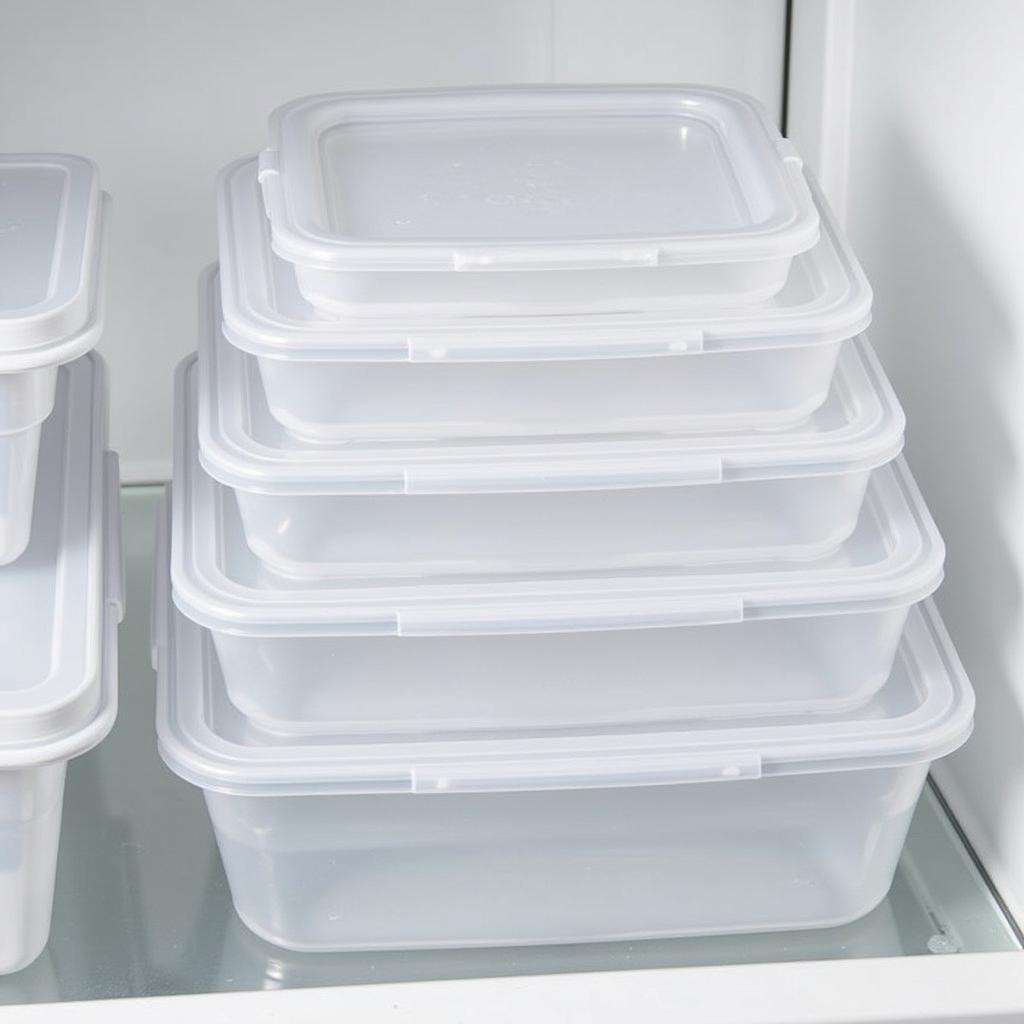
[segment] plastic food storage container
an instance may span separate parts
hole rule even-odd
[[[257,358],[269,413],[296,435],[316,441],[345,441],[366,437],[559,435],[675,429],[776,426],[798,422],[825,401],[841,343],[864,329],[870,321],[872,291],[819,191],[810,183],[823,222],[816,247],[796,257],[784,288],[769,302],[752,308],[686,305],[667,309],[640,309],[624,314],[578,314],[562,316],[327,318],[316,313],[298,290],[295,268],[271,251],[269,225],[260,196],[254,159],[231,164],[222,174],[219,189],[220,280],[225,337]]]
[[[622,724],[594,730],[470,737],[462,735],[280,736],[262,731],[229,703],[210,636],[178,614],[155,642],[159,672],[157,727],[161,754],[174,772],[203,789],[238,915],[260,937],[289,949],[314,951],[601,941],[839,925],[864,914],[884,898],[930,763],[960,746],[972,728],[973,694],[930,601],[912,612],[890,679],[869,705],[844,715],[730,721],[678,720],[655,730],[632,732]]]
[[[98,357],[88,354],[57,371],[55,409],[43,427],[33,526],[29,546],[19,561],[0,572],[0,647],[6,660],[0,683],[0,908],[0,973],[14,972],[39,956],[48,938],[61,819],[66,762],[96,745],[111,730],[117,707],[117,627],[122,614],[122,592],[117,459],[105,451],[107,411],[105,374]]]
[[[79,157],[58,155],[0,156],[0,566],[20,557],[29,541],[41,427],[54,406],[58,367],[92,349],[102,329],[104,288],[102,279],[103,221],[110,201],[99,191],[96,167]]]
[[[641,504],[634,529],[617,525],[616,491],[589,494],[593,510],[575,524],[595,565],[619,557],[618,569],[567,569],[550,534],[572,538],[573,523],[551,520],[543,548],[531,536],[544,516],[532,517],[518,534],[511,527],[527,514],[515,505],[504,513],[509,524],[488,540],[492,551],[502,542],[510,555],[472,564],[472,573],[455,573],[456,562],[423,558],[414,567],[315,579],[282,576],[260,560],[247,543],[239,508],[243,495],[216,483],[199,465],[191,393],[196,364],[188,359],[179,368],[174,480],[173,578],[175,601],[185,614],[211,630],[222,661],[227,693],[248,716],[276,729],[319,728],[318,721],[343,721],[355,731],[461,727],[487,729],[616,721],[656,723],[700,703],[705,715],[736,714],[738,709],[827,710],[863,702],[886,679],[909,606],[933,592],[942,577],[943,544],[901,460],[870,473],[864,508],[852,533],[816,558],[683,564],[657,550],[662,523]],[[340,508],[328,513],[340,542],[373,554],[409,544],[380,497],[362,497],[366,514],[360,519]],[[437,536],[457,538],[493,517],[495,506],[473,495],[460,518],[445,504],[431,524]],[[293,497],[294,521],[282,520],[282,532],[309,528],[301,512],[307,497]],[[769,509],[763,501],[744,513],[753,521]],[[528,557],[527,540],[544,556]]]
[[[269,567],[295,577],[406,577],[434,574],[490,575],[522,571],[605,570],[786,557],[807,559],[836,549],[853,530],[870,471],[892,459],[903,446],[904,416],[866,340],[850,341],[839,360],[830,395],[812,417],[788,429],[671,434],[645,433],[575,438],[418,439],[406,442],[378,439],[318,445],[291,436],[268,412],[255,359],[225,342],[216,327],[214,299],[210,299],[201,333],[198,380],[198,424],[189,428],[190,439],[197,431],[201,464],[218,481],[235,489],[248,544]],[[193,382],[183,383],[178,392],[179,419],[191,418]]]
[[[631,311],[640,303],[677,305],[682,298],[723,303],[757,302],[772,297],[784,284],[792,257],[816,244],[819,224],[798,156],[754,101],[739,94],[697,87],[536,86],[526,87],[317,96],[288,103],[271,116],[269,148],[260,155],[260,174],[276,253],[295,265],[298,287],[314,307],[339,314],[402,315]]]

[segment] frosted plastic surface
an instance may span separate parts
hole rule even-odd
[[[572,240],[736,232],[763,223],[772,213],[769,196],[750,190],[734,176],[726,143],[715,126],[681,109],[673,114],[625,117],[621,114],[523,117],[466,116],[459,119],[341,123],[318,134],[328,228],[335,234],[352,239],[433,242],[457,238],[474,241],[555,239]]]
[[[0,276],[0,305],[4,310],[21,309],[38,305],[50,298],[58,247],[61,211],[68,183],[67,171],[57,166],[21,166],[2,162],[0,167],[0,264],[4,271]]]
[[[12,973],[26,966],[38,957],[48,939],[61,822],[66,761],[47,766],[17,770],[0,770],[0,905],[5,909],[0,918],[0,974]]]

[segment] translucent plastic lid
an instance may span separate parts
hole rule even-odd
[[[103,291],[101,284],[103,221],[109,201],[99,190],[96,166],[80,157],[60,155],[0,156],[0,372],[12,372],[71,360],[91,348],[101,332]]]
[[[873,468],[893,458],[902,449],[905,417],[867,341],[848,342],[840,356],[830,396],[809,419],[789,429],[589,436],[585,438],[496,438],[376,440],[313,444],[292,436],[268,411],[255,358],[225,342],[219,326],[216,277],[207,275],[201,283],[199,418],[200,455],[204,468],[217,480],[230,486],[271,494],[428,493],[577,490],[614,487],[654,486],[841,473]]]
[[[0,571],[0,648],[4,653],[4,667],[0,679],[0,769],[64,760],[91,747],[108,732],[116,711],[116,661],[109,661],[107,648],[116,645],[116,627],[123,612],[120,542],[120,511],[116,455],[105,452],[107,412],[105,371],[98,356],[89,354],[59,369],[56,407],[43,426],[31,538],[24,555]]]
[[[425,270],[582,269],[750,261],[792,256],[815,245],[819,220],[802,174],[800,160],[754,101],[735,93],[695,87],[549,86],[315,96],[289,103],[271,116],[269,148],[260,155],[260,172],[277,254],[303,266],[333,270]]]
[[[334,320],[319,315],[300,293],[293,265],[273,254],[254,159],[231,164],[221,175],[218,201],[219,241],[224,330],[231,343],[247,352],[287,360],[377,360],[422,361],[533,360],[692,353],[825,343],[852,337],[869,325],[872,296],[870,287],[822,195],[811,180],[810,186],[821,215],[822,229],[818,244],[794,261],[787,284],[773,300],[755,307],[695,308],[691,303],[678,309],[599,314],[412,318],[405,316]]]
[[[322,735],[284,737],[260,731],[229,703],[209,635],[169,607],[169,615],[155,649],[158,671],[157,729],[161,754],[174,772],[204,789],[255,796],[397,792],[425,794],[595,788],[741,780],[793,774],[878,768],[929,762],[958,748],[971,733],[974,695],[931,601],[912,609],[890,679],[866,706],[841,715],[808,715],[769,719],[685,720],[642,731],[610,728],[495,736],[477,733],[345,737]]]
[[[486,580],[426,575],[413,580],[332,578],[304,581],[275,575],[256,558],[245,543],[233,491],[214,481],[199,465],[195,406],[196,362],[192,356],[181,363],[177,373],[172,576],[176,603],[196,622],[231,633],[257,635],[431,635],[544,631],[738,621],[750,616],[765,617],[865,610],[909,604],[930,594],[942,579],[943,543],[902,460],[874,471],[859,523],[853,535],[831,555],[813,560],[638,568],[607,572],[489,574]]]

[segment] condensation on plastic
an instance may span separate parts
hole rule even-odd
[[[399,577],[446,573],[492,575],[510,571],[601,570],[786,557],[806,559],[835,550],[854,527],[870,471],[897,456],[903,444],[904,416],[866,340],[849,343],[840,357],[830,396],[812,418],[786,430],[604,436],[585,439],[547,438],[454,439],[315,445],[288,434],[267,411],[255,359],[227,344],[207,318],[200,347],[198,375],[198,424],[189,427],[189,449],[197,431],[201,464],[214,478],[235,490],[248,543],[264,563],[282,573],[307,579],[341,576]],[[191,419],[193,381],[182,382],[178,392],[179,422]]]
[[[512,312],[631,311],[639,305],[678,305],[681,300],[734,304],[767,300],[784,285],[792,257],[817,243],[819,221],[796,152],[769,121],[759,103],[737,93],[694,87],[534,86],[514,88],[352,94],[312,97],[287,104],[271,116],[269,147],[260,156],[259,173],[277,254],[294,264],[298,287],[314,307],[336,313],[473,315]]]
[[[17,971],[39,956],[48,936],[60,826],[64,774],[67,761],[99,743],[113,725],[117,702],[117,625],[123,613],[123,598],[117,458],[105,452],[107,415],[106,378],[99,357],[88,354],[57,371],[55,410],[43,427],[32,538],[23,557],[0,573],[0,647],[5,653],[5,667],[0,688],[0,906],[0,974]]]
[[[0,156],[0,566],[20,557],[29,542],[41,426],[54,407],[58,367],[92,349],[102,331],[104,308],[104,239],[110,201],[99,191],[95,167],[81,158],[55,155]]]
[[[221,290],[225,338],[257,358],[269,412],[293,433],[319,441],[346,440],[363,436],[411,436],[602,433],[615,431],[768,426],[797,422],[825,399],[841,342],[864,330],[870,320],[871,291],[858,264],[819,191],[811,184],[824,224],[819,244],[795,260],[785,287],[771,302],[751,308],[698,308],[599,315],[362,319],[331,320],[317,315],[297,290],[294,268],[272,253],[253,160],[233,164],[221,175],[219,206]]]
[[[263,939],[299,951],[595,941],[831,926],[859,917],[885,896],[930,762],[958,748],[971,732],[973,694],[931,602],[912,611],[891,678],[869,705],[847,714],[773,720],[679,721],[639,733],[610,725],[598,730],[492,736],[283,737],[261,731],[228,702],[212,644],[203,631],[173,611],[156,643],[159,678],[157,728],[162,756],[176,774],[203,788],[236,908],[243,921]]]

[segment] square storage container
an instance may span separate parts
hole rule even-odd
[[[305,579],[278,574],[252,552],[243,529],[240,493],[218,484],[200,467],[192,400],[196,363],[187,359],[179,369],[175,460],[172,576],[175,601],[184,613],[213,632],[228,695],[249,717],[276,731],[331,729],[340,720],[351,731],[578,726],[607,721],[649,723],[678,717],[681,708],[700,707],[702,715],[833,710],[863,703],[886,679],[908,608],[935,590],[941,578],[944,552],[941,540],[902,461],[865,474],[866,498],[849,536],[816,558],[685,564],[656,553],[655,517],[638,514],[635,531],[615,528],[616,490],[569,495],[591,499],[593,523],[577,522],[595,562],[626,541],[618,569],[567,569],[554,558],[528,558],[521,547],[505,559],[471,564],[472,572],[458,574],[450,562],[426,562],[394,572]],[[408,543],[377,497],[363,497],[363,522],[335,510],[322,528],[355,549]],[[465,517],[440,513],[433,523],[438,536],[460,536],[475,523],[487,524],[493,501],[533,495],[465,496]],[[305,529],[301,496],[291,499],[297,513],[284,529]],[[571,538],[573,525],[551,519],[551,530]],[[763,503],[747,513],[752,521],[766,512]]]
[[[332,319],[316,313],[299,291],[294,266],[272,253],[269,226],[260,195],[254,159],[231,164],[221,175],[219,192],[220,280],[225,338],[257,359],[269,413],[297,436],[323,443],[370,438],[598,434],[638,431],[780,426],[799,422],[825,401],[841,343],[862,331],[870,320],[871,290],[819,190],[811,186],[822,220],[821,237],[813,249],[796,257],[784,287],[772,301],[752,307],[690,305],[607,314],[358,318]]]
[[[117,706],[117,627],[123,612],[117,459],[106,451],[107,407],[105,375],[97,355],[87,355],[57,370],[55,410],[43,426],[31,538],[23,557],[0,573],[0,645],[6,661],[0,684],[0,908],[0,974],[20,970],[40,955],[48,936],[61,822],[63,787],[67,761],[96,745],[112,728]]]
[[[684,86],[535,86],[317,96],[286,104],[271,117],[269,147],[260,155],[260,175],[277,254],[295,265],[298,287],[314,307],[337,314],[396,315],[613,312],[685,299],[731,303],[763,301],[783,287],[793,257],[816,243],[820,226],[798,158],[755,101],[734,92]]]
[[[157,728],[162,756],[175,773],[203,789],[236,908],[243,921],[263,939],[291,949],[313,951],[600,941],[833,926],[857,918],[876,906],[888,889],[930,762],[958,748],[972,728],[973,695],[930,601],[912,612],[890,679],[869,705],[846,715],[729,721],[682,720],[636,733],[620,725],[599,730],[488,735],[279,736],[262,731],[229,703],[210,635],[178,613],[162,618],[154,648],[159,670]]]
[[[54,406],[59,366],[91,350],[101,333],[103,318],[103,225],[110,202],[99,190],[95,166],[82,158],[59,155],[0,156],[0,436],[0,566],[20,557],[29,541],[42,424]]]
[[[255,358],[226,343],[218,327],[216,291],[206,275],[197,382],[181,384],[178,415],[191,418],[192,388],[197,387],[199,451],[201,464],[215,479],[235,490],[247,543],[263,562],[281,574],[304,578],[358,577],[379,578],[660,568],[735,560],[811,558],[836,550],[854,529],[870,471],[896,457],[903,444],[904,416],[866,340],[850,341],[841,353],[829,396],[811,418],[786,429],[675,433],[628,433],[580,438],[368,438],[347,443],[315,444],[294,437],[269,414]]]

